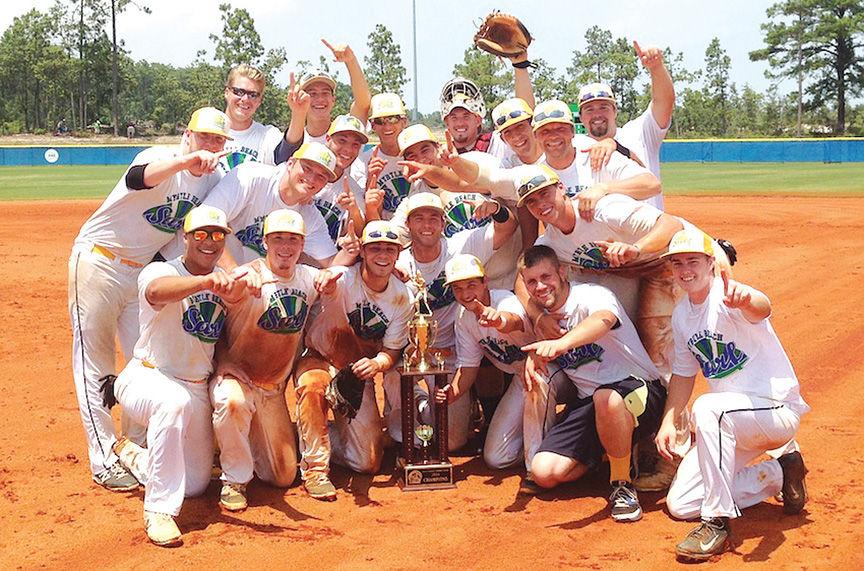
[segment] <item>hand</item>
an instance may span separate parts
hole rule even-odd
[[[672,461],[676,455],[675,451],[677,434],[675,426],[673,422],[668,422],[664,421],[656,433],[655,442],[659,454],[668,460]]]
[[[721,274],[724,286],[724,304],[730,308],[740,308],[750,306],[752,295],[752,288],[730,279],[727,274]]]
[[[403,174],[409,183],[413,183],[419,180],[424,179],[432,173],[438,167],[434,165],[416,162],[417,161],[399,161],[397,164],[403,168]]]
[[[215,294],[229,296],[235,289],[235,279],[233,275],[222,271],[214,271],[206,276],[206,288]]]
[[[346,176],[343,181],[343,189],[336,199],[337,204],[345,211],[352,212],[356,210],[357,208],[356,200],[354,194],[351,190],[348,180]]]
[[[328,268],[320,270],[313,283],[313,284],[317,292],[324,294],[331,294],[335,290],[337,281],[341,274],[332,272]]]
[[[537,336],[542,339],[555,339],[559,338],[565,334],[566,330],[559,325],[560,321],[565,318],[565,314],[556,312],[557,313],[542,313],[537,319],[534,324],[534,331]]]
[[[351,48],[346,44],[338,44],[334,46],[329,43],[325,38],[321,38],[322,43],[333,53],[334,61],[344,63],[357,59]]]
[[[548,374],[547,361],[538,357],[532,353],[527,356],[524,367],[524,374],[520,377],[523,383],[523,387],[526,392],[531,392],[535,386],[545,381]]]
[[[261,293],[261,289],[264,284],[260,273],[248,266],[237,266],[231,273],[232,277],[236,280],[237,285],[241,288],[247,289],[251,295],[260,299]],[[277,280],[273,280],[266,283],[272,283]]]
[[[596,242],[596,244],[601,250],[606,259],[612,267],[619,267],[636,260],[640,254],[640,250],[637,246],[621,242],[619,242],[611,240]]]
[[[349,219],[347,226],[346,234],[337,239],[337,246],[344,250],[349,254],[353,256],[359,255],[361,246],[361,242],[356,233],[353,219]]]
[[[501,209],[501,208],[506,208],[495,200],[482,199],[478,201],[471,201],[474,206],[473,218],[476,220],[482,220],[493,215]]]
[[[399,267],[394,267],[392,273],[396,277],[403,283],[407,283],[410,279],[410,275]]]
[[[598,141],[590,147],[581,151],[589,154],[592,171],[598,171],[602,168],[607,165],[612,155],[617,150],[617,144],[613,138],[609,138]]]
[[[640,60],[643,66],[651,73],[663,68],[664,67],[663,54],[659,48],[652,46],[650,46],[643,50],[639,46],[638,42],[634,40],[633,45],[636,55]]]
[[[380,147],[376,145],[370,157],[370,160],[367,166],[367,173],[366,190],[377,188],[377,183],[381,173],[387,165],[386,161],[378,156]]]
[[[603,183],[599,183],[580,191],[576,195],[578,202],[579,217],[588,222],[593,221],[597,202],[609,193],[608,184]]]
[[[381,371],[381,364],[376,360],[363,357],[352,365],[352,371],[356,376],[365,381],[373,380],[376,374]]]
[[[221,158],[232,152],[226,149],[216,153],[201,149],[183,156],[182,161],[185,170],[189,170],[193,174],[201,173],[202,174],[208,174],[215,171]]]
[[[478,323],[481,327],[489,327],[497,329],[503,326],[504,322],[503,316],[495,308],[487,306],[475,298],[464,306],[476,316]]]
[[[436,389],[434,395],[436,404],[441,404],[446,403],[451,404],[457,400],[461,396],[456,387],[452,384],[448,384]]]
[[[311,104],[311,97],[304,91],[300,87],[296,82],[294,73],[290,72],[290,83],[286,97],[287,103],[293,115],[297,114],[300,116],[304,116],[308,114]]]
[[[459,157],[459,155],[452,137],[448,129],[445,133],[445,146],[441,147],[439,145],[439,162],[443,165],[448,167],[453,165]]]
[[[522,351],[527,352],[531,351],[539,358],[545,361],[552,360],[565,353],[570,348],[565,345],[560,338],[557,339],[538,341],[522,347]]]

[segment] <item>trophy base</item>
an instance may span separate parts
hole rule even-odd
[[[448,462],[433,461],[433,463],[423,464],[407,463],[404,458],[398,458],[397,467],[399,473],[399,484],[403,492],[427,490],[452,489],[456,487],[454,481],[452,464]]]

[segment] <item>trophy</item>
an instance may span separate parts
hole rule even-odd
[[[435,404],[433,425],[421,424],[414,428],[417,411],[413,387],[421,377],[434,377],[434,383],[427,382],[431,400],[434,400],[435,389],[446,386],[449,372],[444,368],[444,359],[440,352],[430,353],[430,348],[434,342],[437,331],[437,322],[432,317],[432,312],[429,306],[425,282],[418,271],[411,279],[418,288],[414,314],[409,323],[409,344],[403,355],[403,366],[399,367],[402,411],[402,453],[398,463],[402,491],[409,491],[454,488],[453,471],[448,455],[448,414],[447,403]],[[413,434],[421,441],[420,451],[415,449]]]

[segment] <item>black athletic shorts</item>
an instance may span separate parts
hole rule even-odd
[[[551,452],[574,459],[590,468],[595,468],[600,464],[604,450],[596,429],[594,399],[590,396],[569,403],[564,411],[561,421],[550,429],[540,445],[538,452]],[[664,410],[666,398],[666,390],[659,381],[645,381],[632,377],[596,388],[616,390],[626,400],[636,397],[636,391],[643,387],[647,388],[647,396],[644,409],[637,417],[638,425],[635,429],[632,438],[634,443],[657,430]]]

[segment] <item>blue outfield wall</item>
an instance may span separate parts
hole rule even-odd
[[[754,140],[670,140],[665,142],[661,149],[661,162],[675,162],[817,162],[828,163],[851,162],[864,162],[864,138],[832,138],[834,139]],[[147,146],[61,146],[47,147],[0,146],[0,166],[75,165],[126,165]]]

